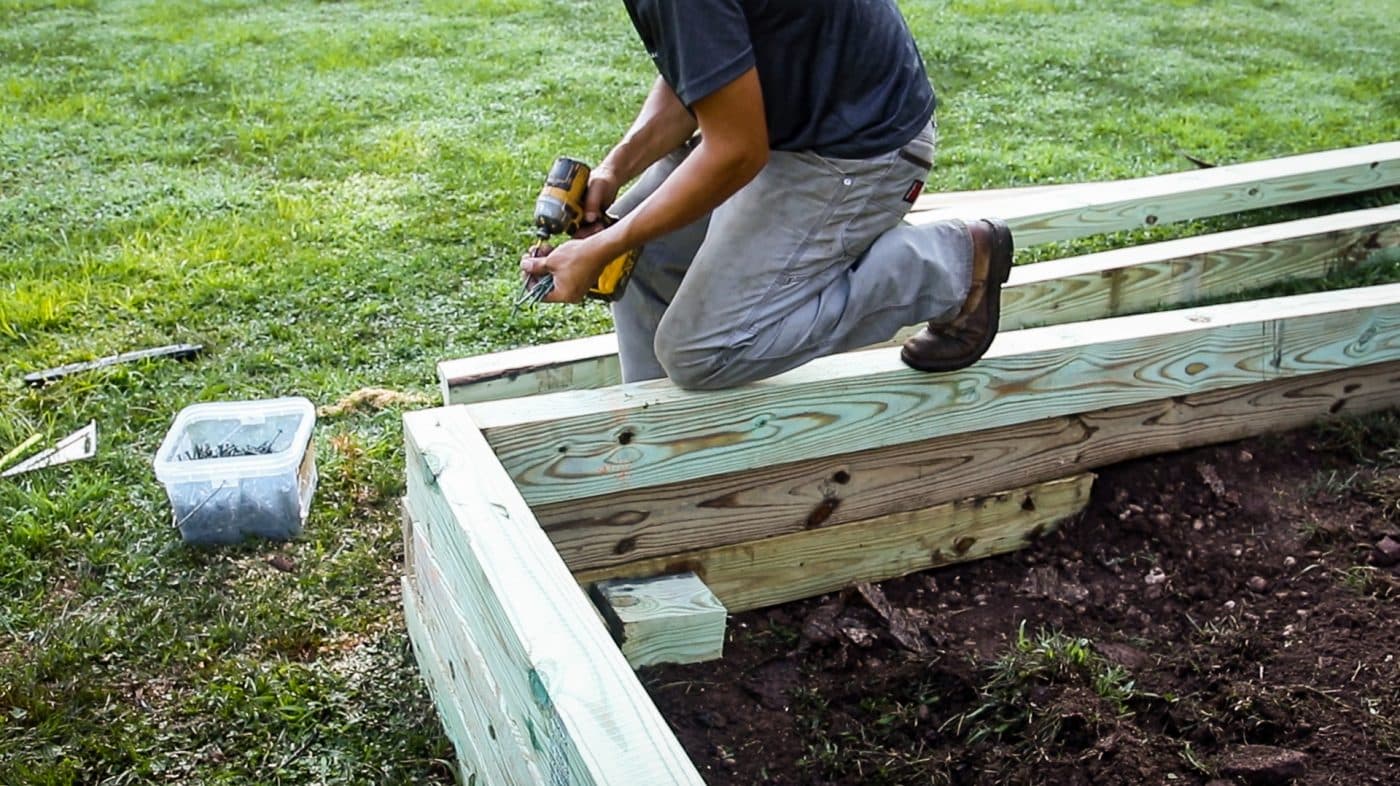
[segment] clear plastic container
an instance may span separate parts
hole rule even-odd
[[[301,533],[317,481],[314,447],[310,439],[316,412],[311,402],[302,396],[241,402],[214,402],[191,405],[180,411],[154,459],[154,473],[167,490],[176,523],[185,541],[197,544],[237,543],[249,535],[285,541]]]

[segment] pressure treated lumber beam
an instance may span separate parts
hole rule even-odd
[[[952,217],[975,218],[994,215],[1007,220],[1020,246],[1063,240],[1273,206],[1392,186],[1400,183],[1400,142],[1384,143],[1108,183],[1097,183],[1076,192],[1055,192],[1025,196],[992,205],[973,203],[967,206],[911,214],[909,221],[915,225]]]
[[[972,204],[1000,203],[1009,200],[1016,200],[1034,196],[1043,199],[1047,199],[1103,185],[1105,181],[1098,182],[1079,182],[1059,184],[1050,184],[965,191],[924,191],[916,201],[910,212],[917,213],[954,209]]]
[[[511,758],[493,751],[488,756],[477,747],[477,740],[489,740],[489,734],[482,722],[469,723],[466,716],[477,708],[476,700],[459,692],[444,658],[439,652],[437,641],[445,637],[439,622],[424,614],[416,587],[411,578],[406,576],[401,579],[405,621],[421,673],[445,731],[455,750],[459,783],[471,783],[512,784],[530,782],[510,777],[504,768]]]
[[[466,407],[526,500],[535,505],[586,498],[988,428],[1400,358],[1400,288],[1399,284],[1133,316],[1001,333],[981,362],[954,374],[925,374],[905,368],[893,350],[884,348],[823,358],[772,379],[725,391],[683,391],[662,381],[477,404]]]
[[[1400,204],[1126,248],[1017,267],[1003,295],[1002,329],[1061,324],[1144,313],[1228,296],[1284,281],[1321,278],[1342,270],[1356,269],[1377,249],[1400,246]],[[913,330],[899,335],[891,344],[901,343]]]
[[[600,581],[589,590],[618,643],[623,654],[634,668],[665,663],[681,664],[701,662],[722,658],[727,616],[726,608],[700,578],[692,572],[657,575],[664,571],[657,570],[643,578]]]
[[[1133,247],[1014,268],[1003,295],[1002,329],[1111,317],[1183,305],[1196,300],[1228,296],[1266,283],[1316,278],[1357,265],[1374,250],[1400,245],[1400,205],[1371,209]],[[438,371],[445,403],[471,403],[571,389],[595,388],[620,383],[615,334],[441,362]],[[901,343],[916,327],[901,332],[886,345]]]
[[[689,551],[774,537],[935,506],[953,500],[982,496],[1022,484],[1045,481],[1131,459],[1307,426],[1335,414],[1359,414],[1400,406],[1400,361],[1253,384],[1035,420],[1007,427],[937,437],[916,443],[827,456],[598,498],[540,506],[535,512],[571,570],[604,569],[594,576],[612,575],[607,568],[649,558],[667,559]],[[683,558],[667,562],[669,571],[694,569]]]
[[[1088,502],[1094,475],[1084,474],[928,508],[726,546],[699,550],[578,573],[575,577],[583,584],[625,577],[645,577],[665,573],[683,564],[700,576],[725,607],[734,613],[814,596],[865,582],[880,581],[951,563],[971,560],[1018,549],[1052,530],[1061,521],[1079,513]]]
[[[621,383],[621,373],[617,355],[616,334],[611,333],[602,335],[439,362],[438,373],[443,402],[449,404],[506,399],[564,390],[597,388]]]
[[[404,612],[415,654],[448,736],[455,747],[463,784],[475,773],[486,783],[529,784],[543,783],[539,753],[525,741],[527,730],[511,715],[488,659],[466,633],[470,627],[448,589],[441,570],[426,537],[430,522],[415,512],[411,498],[403,498],[401,508],[405,549]]]
[[[462,637],[454,647],[476,646],[484,666],[469,677],[478,686],[484,672],[495,684],[478,695],[497,693],[501,708],[537,753],[546,784],[700,784],[698,775],[520,496],[463,408],[411,412],[404,416],[409,501],[415,513],[415,538],[426,542],[413,559],[421,579],[425,564],[437,564],[441,593],[428,595],[457,605],[440,605],[436,614],[452,618]]]

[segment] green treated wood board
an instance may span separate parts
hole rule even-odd
[[[1400,361],[1172,397],[874,449],[837,454],[611,495],[538,506],[534,511],[567,564],[577,572],[728,544],[735,544],[930,507],[958,499],[982,496],[1022,484],[1051,480],[1120,461],[1300,427],[1337,413],[1365,413],[1400,405]],[[669,571],[692,567],[683,562],[671,562]]]
[[[466,784],[474,777],[488,783],[512,784],[503,768],[503,762],[483,756],[473,743],[478,735],[472,731],[464,716],[464,709],[468,704],[456,693],[455,686],[448,678],[447,669],[437,651],[433,636],[425,622],[417,600],[417,593],[410,579],[403,576],[402,587],[405,621],[421,674],[432,698],[445,731],[456,752],[459,779]]]
[[[526,717],[531,744],[539,751],[546,779],[553,784],[699,784],[699,776],[634,675],[483,439],[460,409],[412,412],[404,415],[409,493],[414,509],[428,521],[426,536],[450,597],[462,606],[464,622],[484,657],[508,707]]]
[[[983,203],[911,214],[909,221],[916,225],[949,218],[976,218],[994,216],[1007,220],[1020,246],[1073,239],[1096,234],[1139,228],[1393,186],[1400,183],[1400,141],[1109,183],[1098,183],[1075,192],[1028,195],[991,205]]]
[[[655,576],[640,580],[603,581],[592,587],[590,592],[619,642],[622,653],[634,668],[665,663],[683,664],[707,661],[722,657],[727,617],[726,608],[694,573]]]
[[[455,598],[428,541],[427,531],[433,525],[416,521],[413,545],[413,585],[417,590],[415,604],[442,665],[443,679],[450,688],[445,697],[436,699],[457,701],[459,713],[467,720],[466,729],[479,768],[497,767],[503,770],[510,784],[543,784],[548,782],[541,773],[542,755],[530,742],[529,727],[533,719],[529,714],[518,711],[501,687],[493,670],[497,666],[472,637],[472,633],[480,630]]]
[[[466,406],[525,499],[534,505],[595,496],[941,436],[1291,376],[1400,359],[1400,284],[1001,333],[984,359],[969,369],[949,374],[925,374],[905,368],[893,350],[879,349],[820,359],[779,377],[731,390],[701,393],[680,390],[662,381]]]
[[[438,372],[443,401],[449,403],[506,399],[546,392],[602,387],[622,382],[617,355],[616,334],[610,334],[552,343],[538,347],[528,347],[440,362]]]
[[[449,676],[456,701],[464,702],[463,716],[479,716],[483,719],[469,727],[470,740],[483,763],[520,754],[525,767],[539,770],[539,777],[512,775],[509,783],[592,783],[576,755],[571,759],[571,739],[552,733],[560,726],[548,702],[538,702],[514,650],[510,649],[511,633],[492,609],[490,594],[473,581],[472,570],[463,561],[461,539],[453,521],[443,519],[419,476],[409,471],[409,501],[414,512],[413,579],[419,588],[420,616],[431,625],[435,651],[444,665],[452,658],[459,670]],[[504,738],[504,745],[489,745],[491,727],[496,727],[496,738]],[[433,601],[425,605],[424,589],[434,594]],[[530,742],[511,749],[522,738]]]
[[[1337,271],[1357,267],[1377,249],[1400,246],[1400,204],[1386,207],[1144,245],[1017,267],[1003,294],[1001,330],[1061,324],[1145,313],[1235,294],[1286,281],[1320,278]]]
[[[707,587],[734,613],[819,595],[861,583],[881,581],[942,565],[977,559],[1021,548],[1051,530],[1060,521],[1080,512],[1088,502],[1094,476],[1088,473],[925,509],[886,515],[873,519],[689,552],[580,573],[575,578],[584,583],[627,577],[654,576],[683,564],[703,576]]]
[[[1391,206],[1120,249],[1014,268],[1003,292],[1001,327],[1005,329],[1105,318],[1189,304],[1194,300],[1223,297],[1267,283],[1321,277],[1339,269],[1355,266],[1373,250],[1400,245],[1400,204]],[[596,388],[621,383],[615,334],[441,362],[438,369],[445,403],[475,403],[563,390]],[[904,329],[885,345],[899,344],[920,326]]]

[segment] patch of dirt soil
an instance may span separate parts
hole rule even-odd
[[[1362,427],[1347,423],[1132,462],[1102,469],[1087,511],[1024,551],[732,617],[724,661],[644,670],[643,680],[709,784],[1341,784],[1400,784],[1400,455],[1400,414],[1390,413]]]

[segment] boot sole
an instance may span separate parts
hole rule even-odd
[[[961,370],[974,364],[986,353],[998,332],[1000,312],[1000,296],[1002,287],[1009,278],[1009,273],[1013,262],[1014,242],[1008,226],[1001,219],[985,219],[992,227],[991,268],[988,272],[988,290],[983,297],[989,298],[986,306],[989,310],[989,323],[991,327],[973,351],[960,357],[952,358],[942,362],[922,363],[911,358],[907,351],[901,350],[901,359],[907,365],[922,372],[937,373]]]

